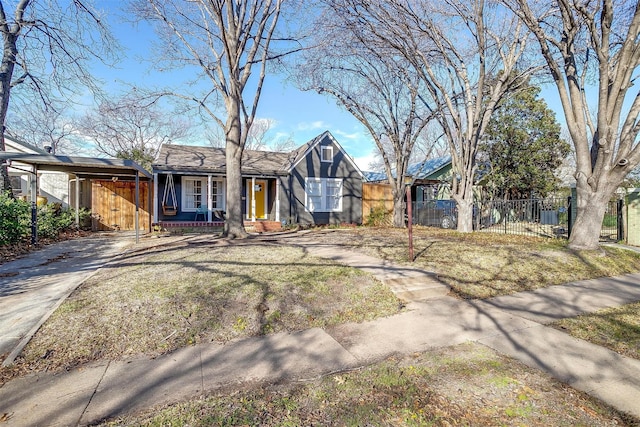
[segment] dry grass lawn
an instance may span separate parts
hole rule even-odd
[[[603,248],[604,253],[576,252],[568,249],[565,240],[485,233],[462,234],[455,231],[424,227],[415,227],[414,232],[415,266],[436,273],[441,281],[450,286],[455,294],[463,298],[486,298],[567,283],[572,281],[625,274],[640,271],[640,253],[608,247]],[[314,233],[314,239],[329,242],[338,242],[347,247],[389,260],[408,264],[408,239],[406,230],[386,228],[377,229],[357,228],[341,230],[330,230]]]
[[[590,397],[550,378],[544,374],[498,354],[483,346],[471,343],[398,358],[392,358],[357,371],[340,373],[308,382],[277,384],[252,384],[244,387],[218,391],[181,403],[151,409],[143,413],[115,419],[101,424],[105,426],[137,425],[146,426],[402,426],[608,426],[633,425],[635,421]]]
[[[295,244],[295,237],[287,237],[281,242],[262,238],[235,242],[201,236],[175,243],[145,246],[122,262],[102,270],[79,288],[40,329],[11,369],[0,369],[0,383],[23,373],[67,369],[93,361],[157,355],[188,345],[360,321],[391,315],[403,309],[401,303],[382,283],[364,272],[311,256]],[[296,384],[259,384],[211,393],[189,401],[116,420],[106,425],[281,425],[380,425],[407,426],[430,425],[640,425],[640,420],[634,420],[536,371],[479,345],[469,344],[384,361],[363,369]],[[415,266],[433,272],[461,298],[484,298],[597,277],[611,276],[640,271],[640,254],[606,247],[601,254],[573,252],[566,247],[566,241],[482,233],[466,234],[431,228],[415,228]],[[557,327],[588,339],[600,336],[598,343],[638,359],[640,305],[594,314],[599,323],[588,317],[560,322]],[[357,228],[308,232],[303,237],[342,246],[399,263],[408,263],[407,230]]]
[[[13,369],[1,369],[0,377],[7,378],[23,372],[67,369],[95,360],[112,360],[139,355],[153,356],[198,343],[228,340],[283,331],[295,331],[347,322],[359,322],[396,313],[401,309],[401,303],[388,288],[370,274],[326,260],[308,256],[303,249],[290,246],[248,241],[234,243],[218,240],[213,243],[194,241],[144,250],[116,265],[101,270],[72,294],[43,326],[25,348]]]

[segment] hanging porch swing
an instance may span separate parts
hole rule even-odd
[[[177,200],[176,196],[174,183],[172,174],[168,174],[166,179],[163,197],[162,204],[163,215],[168,216],[175,216],[177,213]]]

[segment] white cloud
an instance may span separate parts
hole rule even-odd
[[[360,169],[360,170],[365,171],[370,170],[369,164],[375,159],[374,151],[370,151],[367,155],[363,156],[353,157],[353,159],[356,164]]]
[[[325,122],[321,121],[314,121],[312,122],[304,122],[298,123],[297,128],[297,130],[302,131],[307,131],[311,130],[324,129],[328,128],[327,124]]]
[[[348,133],[340,130],[336,130],[335,133],[337,135],[341,138],[347,139],[350,140],[358,140],[362,138],[362,134],[359,132]]]

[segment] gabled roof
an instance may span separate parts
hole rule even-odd
[[[167,171],[201,173],[213,173],[226,174],[226,164],[225,149],[202,146],[192,146],[169,144],[163,144],[155,161],[152,166],[155,171]],[[242,175],[288,175],[323,139],[328,138],[344,153],[345,157],[360,174],[364,176],[360,170],[350,157],[327,130],[323,133],[289,153],[267,151],[245,150],[243,154],[241,170]]]
[[[5,134],[4,136],[5,142],[5,147],[7,152],[13,152],[33,154],[48,154],[46,151],[36,146],[20,140],[13,137],[9,135]]]
[[[414,179],[428,179],[447,166],[451,163],[451,156],[445,156],[431,159],[427,159],[423,162],[411,165],[407,169],[407,174]]]
[[[409,165],[406,174],[416,180],[433,179],[432,177],[451,163],[451,157],[449,156],[440,157],[431,159],[427,159],[422,162]],[[383,172],[365,172],[365,178],[370,182],[378,182],[387,180],[387,175]],[[392,176],[396,176],[394,171]]]
[[[163,144],[155,161],[152,166],[154,170],[165,171],[176,171],[210,173],[217,173],[224,174],[226,170],[226,162],[225,149],[202,146],[192,146],[169,144]],[[242,164],[242,173],[249,175],[261,175],[268,174],[273,175],[286,174],[286,166],[289,162],[289,153],[249,150],[244,150]]]
[[[388,178],[385,172],[365,171],[364,174],[365,180],[368,182],[375,182],[384,181]]]
[[[356,164],[348,153],[344,149],[328,130],[299,147],[291,153],[294,158],[289,168],[289,172],[295,168],[316,146],[326,138],[328,138],[344,155],[344,157],[359,174],[364,178],[364,174]]]

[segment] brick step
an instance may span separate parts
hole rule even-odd
[[[274,221],[263,220],[254,222],[246,221],[244,222],[245,228],[249,231],[254,231],[259,233],[268,232],[276,232],[282,230],[282,226],[280,222]]]

